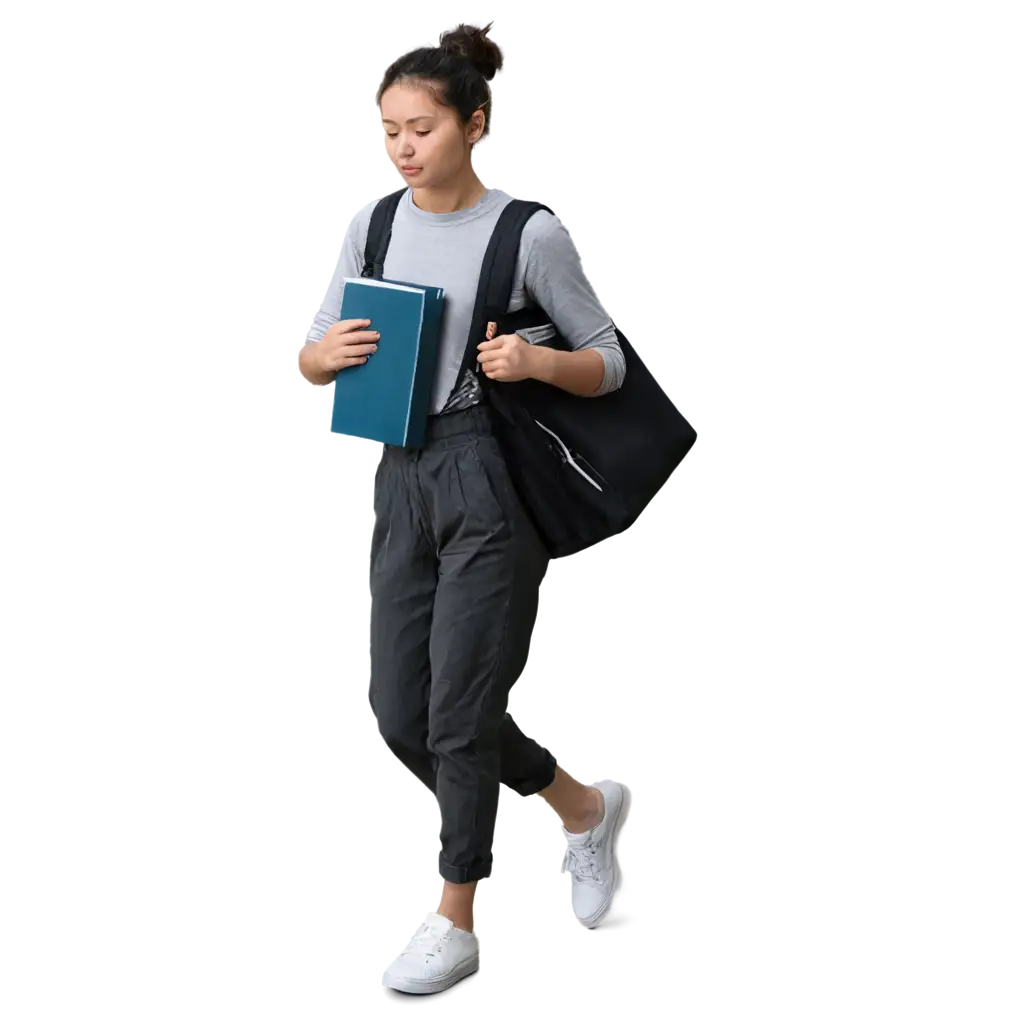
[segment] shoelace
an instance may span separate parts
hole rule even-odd
[[[600,882],[600,874],[596,860],[596,843],[591,839],[580,845],[568,845],[562,864],[562,872],[568,870],[577,881],[587,881]]]
[[[412,955],[421,955],[432,956],[439,952],[445,939],[445,933],[436,932],[428,925],[424,923],[410,941],[401,956]]]

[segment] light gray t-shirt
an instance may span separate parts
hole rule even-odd
[[[449,400],[466,348],[483,257],[500,213],[512,197],[499,189],[489,189],[474,207],[438,214],[422,210],[412,202],[412,188],[408,188],[398,203],[383,269],[384,278],[444,288],[440,347],[430,408],[432,415],[475,405],[482,396],[474,367],[469,367]],[[624,378],[625,362],[612,322],[583,272],[581,261],[573,242],[559,218],[545,210],[538,210],[523,226],[508,313],[541,305],[572,349],[597,348],[606,363],[600,395],[619,388]],[[307,343],[318,342],[330,325],[338,323],[345,277],[360,277],[371,215],[378,199],[363,206],[350,221],[332,278],[306,338]],[[530,344],[543,344],[555,335],[551,324],[518,331]]]

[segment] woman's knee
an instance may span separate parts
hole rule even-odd
[[[426,737],[382,729],[377,729],[377,742],[390,760],[392,767],[420,793],[426,797],[432,797],[437,789],[437,773],[434,760],[427,748]]]
[[[378,726],[379,732],[386,744],[394,750],[413,750],[418,751],[427,749],[425,736],[419,737],[410,723],[384,718],[378,718]]]

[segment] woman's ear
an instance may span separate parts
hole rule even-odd
[[[470,140],[474,143],[478,142],[482,135],[485,121],[485,116],[479,108],[474,113],[471,120],[472,126],[470,134]]]

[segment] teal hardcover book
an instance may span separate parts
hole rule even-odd
[[[331,431],[405,447],[423,446],[440,340],[444,288],[391,280],[360,277],[344,279],[339,319],[370,319],[368,330],[379,331],[378,349],[365,363],[341,370],[336,374]]]

